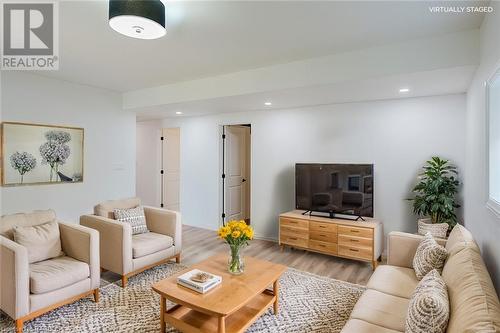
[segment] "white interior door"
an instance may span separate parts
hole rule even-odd
[[[163,168],[163,193],[162,198],[163,207],[170,210],[180,211],[180,128],[167,128],[162,130],[163,142],[163,158],[162,162]]]
[[[250,133],[250,128],[243,126],[226,126],[225,131],[225,172],[225,221],[236,220],[244,220],[249,218],[249,188],[250,184],[249,177],[249,155]]]

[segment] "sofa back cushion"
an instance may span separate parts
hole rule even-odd
[[[450,257],[454,254],[467,247],[475,248],[479,252],[479,248],[473,238],[472,234],[466,228],[461,225],[457,224],[452,230],[446,243],[446,249]]]
[[[94,214],[100,216],[112,219],[115,219],[114,213],[114,209],[129,209],[137,207],[141,205],[141,202],[139,198],[135,197],[135,198],[124,199],[120,200],[112,200],[103,202],[99,204],[94,207]]]
[[[500,303],[490,277],[475,243],[456,252],[449,256],[442,271],[442,276],[447,286],[448,290],[450,305],[450,319],[448,325],[447,332],[495,332],[500,331]]]
[[[9,215],[5,215],[1,217],[0,222],[0,234],[5,237],[9,238],[10,240],[14,240],[13,233],[13,226],[33,226],[47,223],[56,220],[56,213],[52,210],[38,210],[30,213],[21,213]]]
[[[13,226],[14,241],[19,244],[25,246],[28,252],[28,259],[29,263],[34,263],[57,257],[63,255],[61,244],[59,226],[55,220],[47,223],[33,226]]]

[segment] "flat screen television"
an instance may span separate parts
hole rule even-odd
[[[296,166],[296,209],[314,212],[328,213],[331,218],[338,214],[343,215],[373,217],[373,195],[374,191],[373,170],[373,164],[312,164],[298,163]]]

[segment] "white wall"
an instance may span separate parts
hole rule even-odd
[[[416,227],[415,217],[411,215],[410,203],[403,200],[408,197],[420,167],[431,155],[438,155],[452,160],[463,173],[464,160],[465,94],[434,97],[332,105],[292,110],[267,111],[227,114],[189,118],[165,119],[161,125],[165,127],[181,127],[181,209],[184,223],[213,229],[217,227],[220,220],[220,150],[219,125],[225,124],[252,123],[252,170],[251,219],[258,237],[276,238],[278,229],[278,214],[294,208],[294,163],[299,162],[334,162],[375,163],[375,216],[384,222],[385,231],[398,230],[414,231]]]
[[[487,159],[486,128],[487,130],[485,88],[484,83],[500,65],[500,40],[499,36],[500,26],[500,2],[491,1],[490,5],[494,7],[494,13],[488,14],[482,24],[480,33],[481,53],[481,62],[467,95],[466,132],[466,165],[465,188],[465,226],[472,231],[481,248],[482,254],[496,287],[498,293],[500,289],[500,217],[496,216],[486,206],[488,194]]]
[[[18,212],[26,212],[37,209],[54,209],[60,219],[70,222],[77,222],[80,215],[91,212],[94,205],[103,200],[135,196],[135,155],[136,123],[135,114],[122,110],[121,95],[112,92],[25,73],[4,71],[1,78],[2,88],[2,121],[13,121],[82,127],[85,129],[84,166],[84,182],[80,184],[67,184],[7,187],[1,189],[2,215]]]

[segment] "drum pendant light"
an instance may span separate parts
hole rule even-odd
[[[142,39],[154,39],[162,37],[166,34],[165,21],[165,4],[160,0],[109,0],[109,24],[111,28],[125,36]]]

